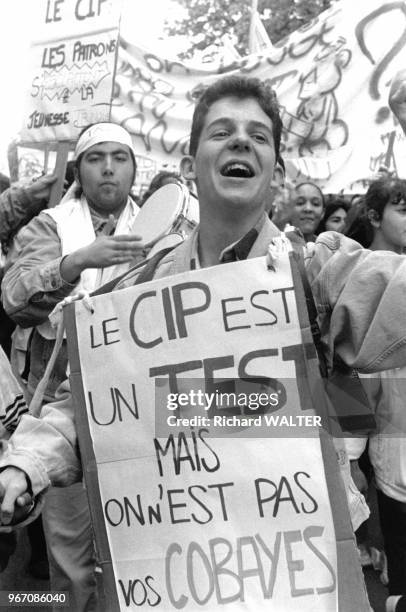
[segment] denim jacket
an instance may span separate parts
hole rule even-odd
[[[0,241],[3,247],[7,247],[13,237],[18,231],[22,227],[30,221],[46,204],[45,200],[38,202],[33,201],[28,190],[22,186],[14,185],[0,194]]]
[[[387,496],[401,502],[406,503],[406,371],[406,367],[384,371],[368,376],[368,384],[366,388],[371,400],[371,404],[375,406],[377,425],[376,431],[369,436],[369,454],[373,467],[377,487]]]

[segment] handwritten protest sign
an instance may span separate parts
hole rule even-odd
[[[327,456],[320,435],[320,417],[312,407],[309,386],[302,381],[308,364],[314,364],[314,348],[296,299],[289,255],[280,258],[276,272],[267,269],[264,257],[174,276],[92,298],[92,312],[80,301],[69,306],[65,311],[71,364],[71,381],[76,403],[80,446],[99,551],[108,586],[111,609],[134,610],[139,608],[213,610],[220,606],[233,610],[309,611],[337,611],[345,608],[346,612],[367,610],[352,534],[339,526],[340,520],[349,525],[344,491],[338,479],[335,455]]]
[[[356,3],[351,0],[341,0],[304,27],[274,45],[271,50],[245,57],[223,65],[196,65],[160,55],[153,49],[142,48],[132,36],[130,25],[123,20],[112,110],[113,119],[122,124],[132,133],[137,152],[165,164],[172,164],[187,152],[190,123],[197,95],[205,87],[224,75],[239,74],[256,77],[268,81],[275,90],[281,105],[284,128],[281,151],[290,180],[315,180],[328,192],[336,193],[343,189],[363,192],[369,178],[384,164],[400,175],[406,171],[406,151],[404,134],[396,124],[387,103],[391,79],[404,64],[406,9],[404,0],[389,2],[374,0]],[[391,37],[382,36],[382,32],[391,32]]]
[[[116,58],[120,2],[113,0],[42,0],[37,3],[36,23],[32,23],[33,41],[30,52],[30,70],[31,78],[23,120],[21,139],[27,142],[36,142],[66,140],[75,140],[82,128],[92,122],[109,120],[115,62]]]

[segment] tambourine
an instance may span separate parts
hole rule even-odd
[[[147,251],[149,250],[163,238],[171,234],[177,234],[182,240],[187,237],[199,222],[199,211],[197,198],[182,184],[169,183],[156,191],[145,202],[135,220],[133,227],[133,233],[140,235]]]

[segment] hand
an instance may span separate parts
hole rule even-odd
[[[33,205],[40,204],[44,201],[48,201],[50,197],[51,188],[54,183],[57,179],[57,174],[49,174],[40,177],[25,187],[26,193],[30,200]]]
[[[15,522],[19,522],[28,512],[31,509],[32,499],[28,491],[28,484],[25,472],[17,468],[9,467],[0,473],[0,499],[1,503],[0,510],[0,521],[2,525],[8,525]]]
[[[88,268],[103,268],[119,264],[128,263],[134,260],[138,255],[142,254],[144,247],[141,236],[137,235],[109,235],[116,225],[116,221],[113,215],[110,215],[102,234],[97,237],[91,244],[76,251],[64,258],[61,265],[61,275],[66,282],[72,283],[78,278],[82,271]]]
[[[406,133],[406,69],[402,69],[393,78],[391,85],[388,102],[393,113],[397,118],[404,132]]]
[[[142,251],[144,247],[141,236],[137,235],[121,235],[109,236],[101,235],[96,238],[94,242],[80,250],[80,258],[82,269],[91,268],[103,268],[132,261]]]
[[[102,232],[91,245],[80,250],[85,259],[85,264],[83,269],[90,268],[103,268],[118,264],[130,262],[135,257],[143,250],[143,246],[140,242],[141,236],[128,234],[111,236],[115,229],[117,224],[117,220],[112,213],[110,214]]]

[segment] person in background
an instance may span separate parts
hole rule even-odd
[[[200,225],[187,240],[163,258],[155,270],[154,278],[161,278],[181,270],[222,265],[226,275],[228,262],[265,255],[271,242],[281,234],[265,213],[271,185],[273,169],[278,158],[282,125],[274,92],[258,80],[234,76],[221,79],[205,91],[195,111],[191,134],[190,155],[182,160],[183,177],[197,182],[200,211]],[[403,321],[405,306],[399,299],[405,289],[405,263],[402,257],[388,252],[381,259],[338,233],[324,233],[312,248],[305,248],[307,271],[319,311],[326,360],[331,364],[335,356],[340,357],[347,365],[371,370],[382,366],[393,367],[406,359]],[[6,489],[1,508],[2,523],[7,524],[13,518],[15,500],[27,490],[27,474],[31,480],[33,493],[40,493],[51,481],[67,486],[81,477],[81,466],[78,454],[73,400],[66,380],[60,388],[59,402],[47,406],[40,420],[26,415],[13,437],[12,447],[0,465],[5,468],[0,475],[0,484]],[[127,274],[116,286],[117,290],[133,285],[140,270],[136,269]],[[42,459],[34,467],[32,457],[36,455]],[[349,327],[348,320],[355,320],[357,324]]]
[[[290,223],[302,232],[306,242],[315,241],[317,227],[323,218],[325,211],[325,201],[324,196],[320,188],[315,184],[311,182],[303,182],[295,186],[291,195],[292,199],[292,210],[290,218]]]
[[[369,436],[369,456],[373,469],[377,491],[380,522],[387,561],[389,597],[386,604],[386,612],[401,612],[406,609],[406,416],[405,409],[406,387],[406,366],[367,376],[361,375],[371,402],[375,408],[377,424],[376,432]],[[390,251],[401,254],[405,252],[406,246],[406,180],[387,176],[371,183],[364,199],[364,209],[348,232],[372,251]],[[359,449],[358,457],[366,445],[365,438]]]
[[[335,231],[340,233],[344,233],[349,206],[345,200],[335,196],[326,206],[324,216],[318,226],[315,233],[318,235],[325,231]]]
[[[57,302],[80,289],[91,291],[111,278],[127,270],[130,263],[141,249],[140,238],[131,233],[138,207],[129,196],[136,172],[135,154],[130,134],[123,128],[110,122],[102,122],[87,127],[78,138],[74,154],[75,162],[74,174],[76,179],[58,206],[44,210],[17,235],[9,252],[6,271],[3,281],[3,301],[7,312],[21,327],[35,327],[31,341],[27,396],[31,399],[42,377],[55,344],[55,334],[47,318]],[[69,610],[76,612],[94,610],[94,567],[92,533],[86,493],[81,482],[67,489],[53,488],[47,493],[43,514],[50,568],[51,590],[71,592]],[[67,348],[64,340],[55,367],[44,394],[44,403],[52,401],[57,387],[67,376]]]
[[[346,231],[346,235],[359,242],[363,246],[372,250],[383,250],[403,253],[406,246],[406,237],[404,223],[404,212],[405,208],[404,195],[406,191],[406,180],[395,177],[387,176],[371,183],[356,217]]]
[[[12,373],[10,365],[6,356],[2,348],[0,348],[0,440],[7,439],[13,432],[17,426],[23,414],[27,413],[28,409],[24,397],[23,392]],[[14,531],[10,533],[0,533],[0,572],[4,571],[8,564],[9,559],[14,552],[16,547],[16,535]]]
[[[179,173],[162,170],[155,175],[151,181],[149,186],[142,196],[140,203],[140,206],[143,206],[148,199],[152,194],[163,186],[169,184],[173,183],[178,184],[182,182],[181,177]]]
[[[280,232],[269,219],[266,210],[275,164],[278,158],[282,125],[274,92],[260,80],[234,76],[221,79],[206,90],[195,109],[191,133],[190,154],[182,160],[182,172],[185,179],[196,181],[199,196],[200,224],[188,238],[160,261],[154,272],[154,278],[161,278],[177,272],[220,265],[224,267],[223,274],[227,275],[229,263],[266,254],[272,241],[280,236]],[[341,234],[325,232],[312,247],[303,245],[307,271],[319,311],[326,360],[331,364],[337,355],[351,367],[374,369],[387,363],[391,367],[405,359],[404,330],[400,320],[405,308],[398,298],[405,286],[404,259],[390,252],[384,259],[384,273],[381,260]],[[7,523],[13,515],[15,498],[26,491],[28,474],[34,494],[42,490],[51,482],[67,486],[81,477],[81,466],[78,454],[73,401],[67,380],[60,388],[59,402],[47,405],[40,420],[26,416],[14,436],[9,452],[1,463],[0,483],[6,490],[1,509],[3,523]],[[114,286],[118,290],[133,285],[141,269],[136,267]],[[388,316],[392,322],[391,337],[387,332]],[[42,458],[33,465],[32,459],[35,455]],[[348,321],[354,319],[357,323],[349,328]],[[368,292],[364,287],[368,275]],[[383,304],[382,295],[388,296]]]
[[[47,205],[50,196],[51,188],[57,178],[55,174],[47,174],[34,179],[31,183],[24,185],[15,182],[10,188],[10,180],[5,176],[0,174],[0,187],[2,191],[0,198],[0,239],[4,264],[6,260],[6,255],[16,234],[23,227]],[[24,382],[21,376],[25,369],[25,358],[21,358],[21,364],[18,358],[18,347],[24,345],[29,336],[29,330],[15,330],[16,325],[6,313],[0,301],[0,346],[5,352],[0,381],[5,394],[10,383],[20,394],[24,388]],[[38,517],[34,522],[28,525],[27,531],[31,549],[31,555],[28,568],[32,576],[39,579],[49,579],[49,574],[47,553],[41,517]],[[12,554],[15,548],[15,540],[11,546],[13,536],[4,534],[1,546],[6,546],[6,540],[10,544],[8,557]],[[5,355],[10,360],[12,349],[12,337],[14,331],[14,352],[12,358],[12,364],[13,374],[8,362],[5,366]],[[4,267],[0,265],[0,280],[2,279]],[[19,384],[14,377],[18,378]],[[4,570],[5,565],[1,563]]]
[[[24,226],[43,209],[45,208],[48,202],[52,185],[58,177],[54,174],[47,174],[35,179],[29,184],[25,185],[15,184],[2,192],[0,196],[0,239],[3,249],[9,247],[12,239],[23,226]]]
[[[22,228],[46,206],[49,200],[51,188],[57,177],[53,174],[48,174],[35,179],[27,185],[14,184],[1,193],[0,198],[0,237],[2,261],[0,267],[0,282],[3,277],[6,258],[14,237],[18,232]],[[5,312],[2,304],[0,301],[0,344],[8,357],[11,358],[12,334],[16,325]],[[12,359],[13,371],[23,385],[20,376],[24,369],[24,363],[19,365],[15,354]],[[28,334],[24,334],[25,339]]]

